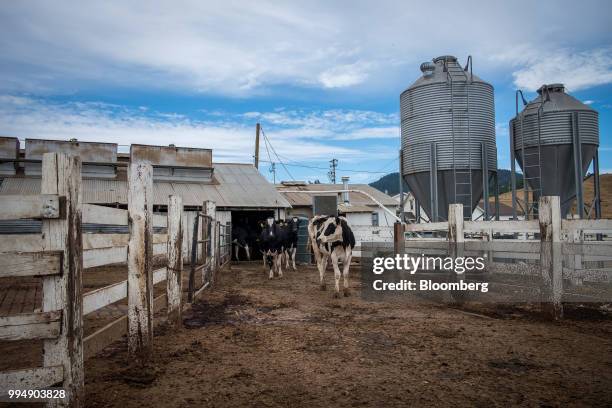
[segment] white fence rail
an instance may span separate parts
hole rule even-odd
[[[43,159],[41,194],[32,196],[0,196],[0,220],[35,218],[42,219],[42,233],[0,236],[0,278],[39,277],[43,283],[42,312],[0,317],[0,340],[9,341],[40,339],[44,341],[43,367],[0,373],[0,396],[10,389],[30,389],[59,385],[67,390],[67,398],[53,402],[55,406],[83,406],[84,369],[83,361],[127,333],[130,356],[140,362],[149,358],[151,351],[153,313],[167,306],[167,320],[177,327],[181,322],[182,290],[182,223],[183,209],[181,197],[169,196],[167,216],[152,213],[152,166],[146,162],[130,163],[128,188],[128,210],[119,209],[80,203],[81,167],[79,158],[57,153],[46,153]],[[117,263],[128,264],[128,275],[126,280],[82,294],[82,269]],[[83,338],[83,316],[127,298],[128,314],[114,321],[87,337]],[[132,222],[128,234],[81,234],[81,223],[128,225],[128,218]],[[164,255],[167,260],[165,267],[152,270],[155,255]],[[153,285],[166,281],[166,292],[153,299]],[[153,227],[167,228],[167,233],[153,234]]]

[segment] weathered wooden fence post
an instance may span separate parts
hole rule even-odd
[[[209,219],[210,225],[209,231],[210,231],[208,246],[207,250],[208,250],[210,258],[210,271],[211,285],[214,280],[215,273],[217,269],[217,252],[218,230],[216,220],[216,205],[214,201],[207,200],[204,204],[204,213],[211,218]]]
[[[463,256],[463,248],[465,240],[464,235],[463,204],[449,204],[448,231],[448,237],[450,248],[450,256],[455,258],[459,256]]]
[[[67,398],[63,400],[52,400],[48,406],[61,406],[80,407],[83,402],[84,377],[83,356],[83,323],[82,280],[83,258],[82,250],[80,189],[81,185],[81,165],[80,158],[58,153],[44,153],[42,167],[41,194],[57,194],[64,198],[62,215],[59,219],[43,219],[42,230],[44,250],[58,250],[63,251],[61,262],[62,274],[43,277],[43,312],[62,311],[61,333],[58,338],[44,341],[44,367],[61,366],[63,370],[63,387],[67,392]]]
[[[404,224],[399,222],[395,222],[394,225],[393,235],[394,241],[394,253],[399,254],[403,254],[405,251],[405,243]]]
[[[153,333],[152,327],[153,313],[153,278],[152,274],[153,236],[152,216],[153,210],[153,169],[150,163],[145,161],[131,162],[128,174],[128,223],[129,227],[128,256],[128,349],[131,356],[137,358],[140,363],[144,362],[151,352]]]
[[[167,269],[166,290],[168,302],[167,311],[168,321],[176,328],[180,328],[182,320],[182,281],[183,259],[182,242],[183,236],[182,225],[183,227],[182,216],[183,212],[182,197],[173,195],[169,197],[167,217],[167,233],[168,237],[167,250]]]
[[[540,264],[542,280],[542,309],[546,311],[552,319],[558,320],[563,317],[562,297],[563,293],[562,266],[561,229],[561,221],[560,200],[558,196],[545,196],[540,198],[539,207],[539,220],[541,244],[540,259]]]

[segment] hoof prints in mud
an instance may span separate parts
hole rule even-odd
[[[191,310],[183,322],[185,327],[190,329],[199,328],[209,325],[218,324],[238,324],[242,323],[259,324],[272,324],[278,322],[303,322],[307,320],[301,312],[295,309],[290,308],[290,305],[282,302],[270,305],[255,306],[248,297],[243,296],[233,293],[227,293],[222,301],[213,302],[205,301],[201,301],[193,305]]]
[[[213,324],[222,324],[232,322],[230,315],[238,309],[250,304],[250,300],[247,298],[238,294],[229,292],[220,303],[213,303],[203,300],[193,304],[190,313],[183,321],[185,328],[198,328]]]

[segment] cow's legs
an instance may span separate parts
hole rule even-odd
[[[331,257],[332,265],[334,270],[335,288],[334,297],[339,297],[340,287],[339,282],[340,284],[340,282],[341,273],[338,265],[339,259],[338,254],[338,250],[337,248],[333,250],[332,249]]]
[[[264,256],[264,262],[266,262],[268,256],[273,256],[273,261],[271,265],[269,265],[270,270],[269,271],[269,279],[273,279],[274,275],[275,263],[275,258],[271,251],[267,251],[266,254],[266,256]]]
[[[248,261],[251,261],[250,252],[250,250],[248,244],[245,245],[246,256]]]
[[[324,254],[322,254],[317,264],[318,270],[319,268],[320,280],[320,289],[322,290],[326,290],[326,286],[324,278],[325,272],[326,271],[328,255]]]
[[[235,255],[236,261],[239,261],[239,245],[235,242],[234,241],[234,246],[233,244]]]
[[[297,249],[296,247],[292,247],[290,254],[291,252],[292,267],[295,272],[297,270],[295,261],[296,259],[296,253]]]
[[[344,292],[344,296],[350,296],[349,283],[349,270],[352,257],[352,250],[349,246],[345,250],[345,254],[343,264],[343,280]]]
[[[278,276],[281,277],[283,276],[282,265],[283,259],[283,255],[284,251],[280,251],[277,256],[276,260],[278,273]]]
[[[284,253],[286,262],[286,269],[288,270],[290,267],[290,255],[292,248],[290,247],[286,249],[285,249]]]

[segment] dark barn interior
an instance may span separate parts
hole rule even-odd
[[[260,223],[265,221],[268,217],[275,217],[275,210],[239,210],[237,211],[232,211],[231,214],[232,229],[236,232],[236,228],[243,228],[248,232],[249,240],[251,247],[251,260],[262,260],[262,255],[259,249],[258,240],[261,230]],[[239,253],[239,260],[244,261],[246,260],[246,254],[243,248],[240,248]],[[234,245],[232,246],[232,259],[236,261]]]

